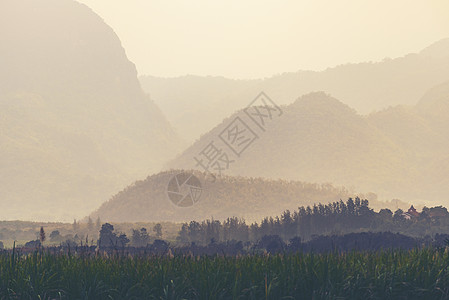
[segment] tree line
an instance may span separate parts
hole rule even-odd
[[[446,208],[442,207],[429,208],[425,207],[419,215],[411,217],[398,208],[394,213],[389,209],[381,209],[378,213],[369,207],[369,200],[357,198],[350,198],[345,202],[341,200],[326,204],[317,204],[305,207],[301,206],[295,211],[286,210],[280,216],[272,217],[266,217],[258,223],[247,224],[243,218],[229,218],[222,222],[218,220],[192,221],[188,223],[183,223],[177,237],[177,241],[182,244],[206,245],[212,242],[240,241],[253,243],[258,241],[264,236],[279,236],[282,240],[287,241],[295,237],[300,237],[303,241],[307,241],[318,235],[341,235],[354,232],[393,232],[415,237],[434,236],[435,234],[449,231],[449,215]],[[437,216],[432,216],[432,211],[437,209],[442,212]]]
[[[294,247],[305,250],[310,245],[324,245],[320,241],[336,243],[343,243],[338,237],[346,236],[344,243],[348,244],[352,233],[366,233],[379,234],[374,239],[385,237],[385,241],[376,241],[378,245],[388,246],[388,241],[391,236],[387,236],[385,232],[412,238],[414,244],[432,243],[440,233],[449,232],[449,214],[445,207],[423,208],[421,213],[410,210],[406,213],[398,208],[394,213],[388,209],[381,209],[378,213],[368,206],[370,201],[357,197],[326,204],[317,204],[310,206],[302,206],[293,212],[286,210],[280,216],[272,217],[266,217],[259,222],[248,224],[241,218],[231,217],[223,221],[210,219],[201,222],[193,221],[182,224],[175,240],[171,240],[171,244],[177,249],[207,249],[214,249],[219,248],[226,252],[235,253],[243,249],[258,249]],[[87,235],[84,239],[62,241],[59,245],[68,247],[85,246],[95,246],[101,249],[123,249],[127,247],[151,249],[161,251],[169,247],[169,243],[163,240],[162,225],[158,223],[154,227],[152,236],[143,226],[139,229],[133,228],[129,236],[122,232],[115,230],[113,224],[103,223],[99,231],[98,239],[89,241]],[[38,239],[29,242],[25,246],[29,248],[40,246],[47,239],[45,231],[41,228]],[[50,240],[54,241],[59,236],[59,232],[53,231],[50,235]],[[406,239],[400,239],[403,246],[409,247],[412,242]]]

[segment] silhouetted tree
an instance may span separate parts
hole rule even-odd
[[[130,241],[127,237],[126,234],[122,233],[117,237],[117,241],[119,245],[119,246],[123,247],[122,248],[126,246]]]
[[[160,223],[158,223],[154,226],[153,231],[155,232],[156,236],[158,239],[162,238],[162,227]]]
[[[379,214],[379,215],[382,219],[387,221],[392,219],[393,215],[393,212],[389,209],[381,209],[378,214]]]
[[[190,242],[189,237],[189,227],[187,223],[183,223],[181,229],[178,234],[177,240],[183,244],[186,244]]]
[[[46,239],[46,235],[43,227],[41,225],[39,236],[40,242],[43,243]]]
[[[355,204],[352,198],[350,198],[347,200],[346,207],[347,205],[347,210],[349,215],[354,215],[355,213]]]
[[[146,247],[149,242],[150,238],[146,228],[142,228],[139,230],[132,229],[131,245],[135,247]]]
[[[202,231],[201,224],[195,221],[191,221],[189,224],[189,229],[188,234],[190,243],[191,242],[198,243],[202,243],[203,241],[202,237],[204,237],[204,235]]]
[[[74,223],[73,221],[72,226],[73,232],[77,232],[79,228],[79,224],[78,224],[76,219],[74,219]]]
[[[113,232],[114,228],[113,225],[109,224],[110,223],[106,223],[101,226],[101,227],[98,245],[101,248],[106,248],[116,246],[117,241],[117,237]]]
[[[61,233],[57,230],[55,230],[51,232],[49,238],[50,236],[50,241],[54,242],[58,242],[63,237],[59,234]]]
[[[94,229],[94,225],[92,220],[90,216],[89,215],[88,220],[87,227],[89,231],[92,231]]]
[[[295,237],[291,239],[290,240],[288,246],[289,250],[296,251],[300,250],[302,245],[300,237]]]
[[[265,249],[267,252],[272,253],[278,252],[282,251],[285,247],[285,244],[280,237],[281,236],[275,235],[264,235],[261,240],[258,242],[256,247],[259,249]]]
[[[151,251],[155,253],[160,255],[164,254],[168,251],[169,247],[169,244],[165,241],[157,239],[157,240],[154,241],[150,248]]]
[[[38,248],[42,245],[41,244],[40,240],[31,240],[33,241],[26,242],[24,246],[26,248],[33,249]]]
[[[402,223],[406,220],[405,219],[403,215],[403,211],[402,209],[398,209],[394,212],[393,219],[395,223]]]

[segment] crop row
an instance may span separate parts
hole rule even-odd
[[[172,257],[143,255],[133,256],[118,254],[112,256],[88,254],[57,254],[40,251],[25,255],[21,255],[14,251],[0,253],[0,299],[7,299],[363,299],[449,299],[449,253],[443,249],[424,248],[407,251],[397,250],[385,250],[373,252],[359,252],[318,254],[308,253],[265,255],[252,255],[232,257],[220,256],[211,257],[179,256]]]

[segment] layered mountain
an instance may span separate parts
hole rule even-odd
[[[195,171],[172,170],[153,175],[128,187],[100,206],[96,211],[91,214],[92,219],[98,216],[104,221],[113,222],[165,221],[180,222],[201,221],[208,218],[219,220],[234,217],[244,218],[248,221],[258,221],[265,216],[280,215],[285,209],[296,210],[299,206],[338,201],[356,195],[347,189],[326,184],[315,184],[297,181],[278,180],[225,176],[214,179],[203,172]],[[197,202],[193,205],[177,205],[168,197],[173,178],[183,178],[179,175],[186,174],[188,179],[192,174],[198,180],[201,191],[197,194]],[[372,204],[379,206],[375,194],[367,194],[359,196],[370,199]],[[189,191],[178,190],[182,196],[190,195]],[[181,187],[184,183],[179,181]]]
[[[205,134],[181,155],[168,164],[168,168],[194,168],[203,169],[204,163],[198,164],[199,159],[206,154],[211,157],[211,143],[229,156],[229,167],[222,170],[211,167],[210,171],[233,175],[288,179],[322,183],[327,182],[352,188],[357,191],[374,192],[383,200],[398,198],[411,202],[432,202],[445,203],[449,189],[447,179],[449,174],[448,155],[448,115],[444,113],[449,103],[446,84],[430,90],[416,106],[397,106],[366,116],[360,115],[353,109],[327,94],[320,92],[305,95],[289,105],[280,107],[283,112],[279,117],[266,118],[266,128],[261,129],[244,111],[239,111]],[[239,139],[242,143],[247,138],[234,138],[236,132],[241,132],[244,128],[233,130],[237,116],[259,137],[238,156],[232,151],[232,147]],[[234,137],[231,142],[225,142],[229,136]]]
[[[263,79],[255,80],[234,80],[218,77],[185,76],[176,78],[160,78],[149,76],[140,77],[143,89],[150,93],[166,115],[170,116],[170,120],[185,138],[193,141],[206,132],[227,116],[251,102],[259,92],[264,91],[269,95],[279,104],[291,104],[298,96],[317,91],[323,91],[332,95],[362,114],[366,114],[376,110],[381,110],[389,106],[402,105],[415,105],[427,90],[449,78],[449,39],[444,39],[419,52],[393,59],[387,58],[380,62],[353,63],[341,65],[318,72],[310,71],[300,71],[293,73],[286,73]]]
[[[0,2],[0,204],[0,219],[72,220],[76,216],[86,214],[114,193],[135,180],[159,169],[164,161],[177,153],[178,138],[170,124],[154,102],[141,89],[134,64],[129,61],[117,35],[101,18],[85,5],[69,0],[5,0]]]
[[[408,177],[410,193],[415,193],[428,201],[447,203],[447,196],[449,192],[449,81],[428,90],[416,106],[397,106],[369,115],[368,120],[408,153],[409,160],[407,162],[410,168],[414,168],[416,176]]]

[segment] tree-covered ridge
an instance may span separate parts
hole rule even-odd
[[[266,179],[261,178],[234,176],[222,176],[213,181],[209,175],[198,171],[191,171],[202,183],[202,193],[198,203],[191,207],[178,208],[169,199],[167,195],[167,186],[172,176],[185,171],[179,170],[172,170],[153,175],[126,188],[106,202],[96,211],[91,216],[93,220],[100,216],[103,221],[114,222],[161,221],[182,222],[194,220],[199,221],[212,217],[217,220],[223,220],[231,216],[245,219],[249,221],[256,221],[267,215],[278,215],[285,209],[293,210],[302,205],[310,205],[321,202],[331,202],[351,197],[352,193],[344,187],[336,187],[330,184],[318,184],[296,181]],[[375,195],[368,195],[375,200]],[[365,197],[361,193],[360,197]]]

